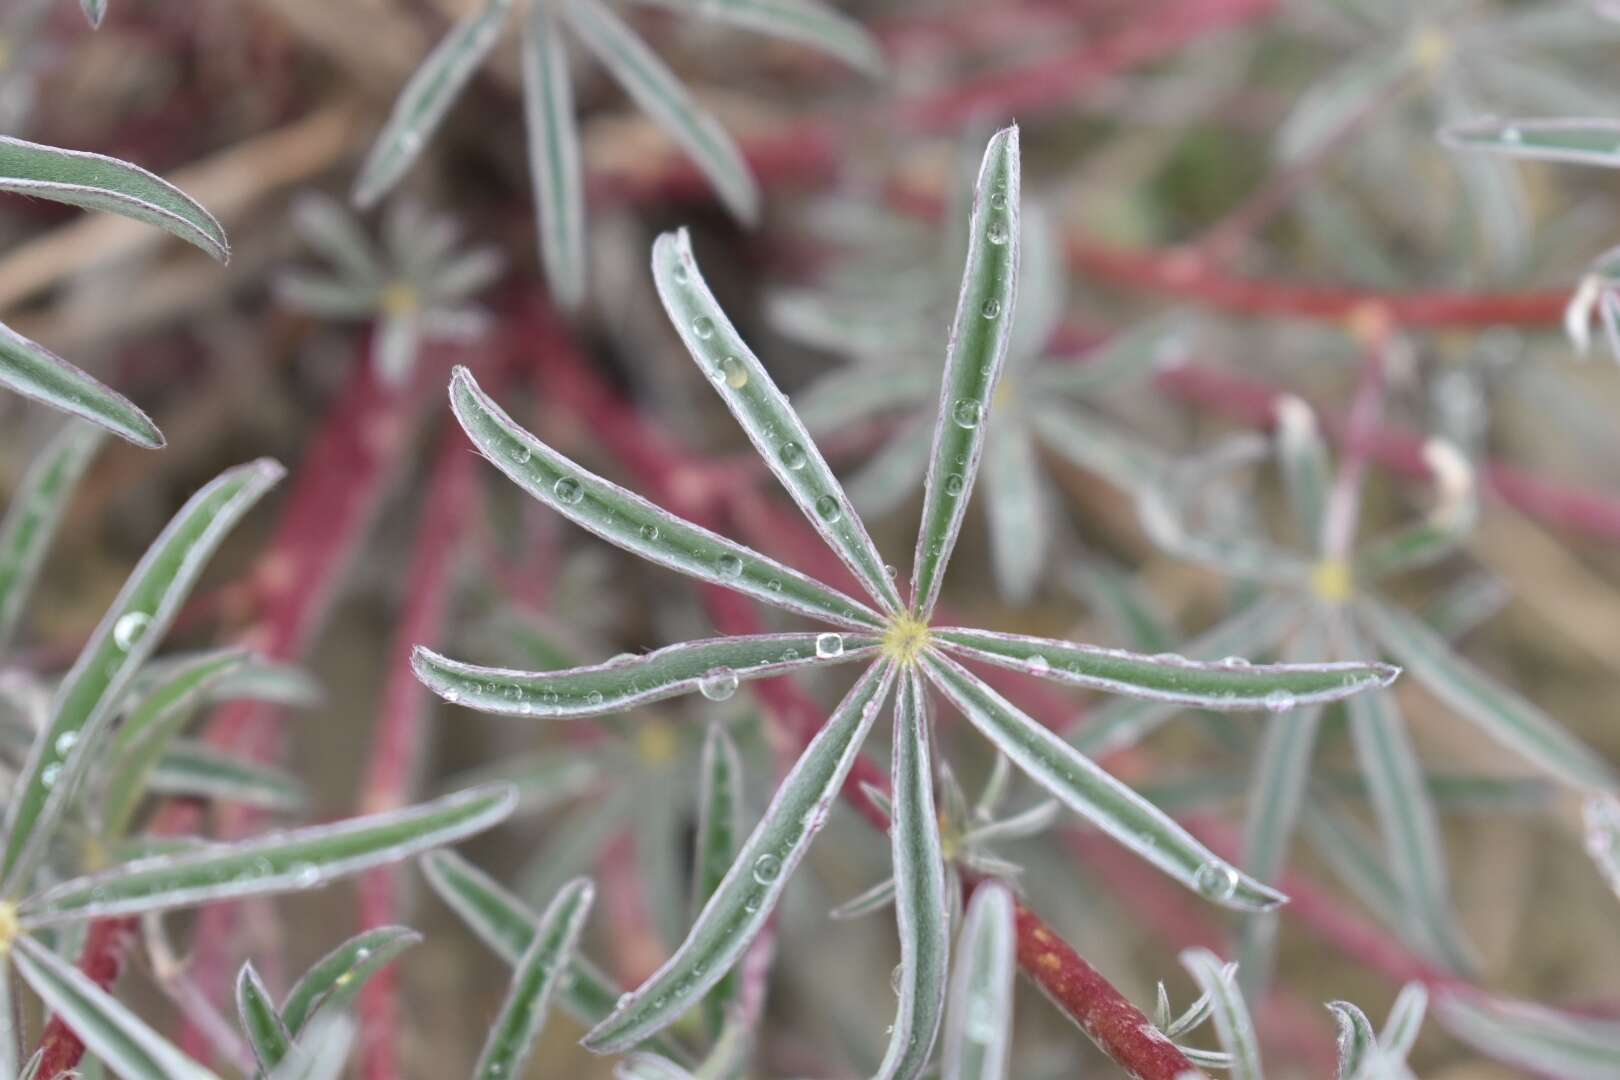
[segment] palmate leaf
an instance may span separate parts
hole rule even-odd
[[[560,28],[549,4],[534,4],[524,18],[522,40],[523,96],[531,177],[535,193],[541,253],[549,289],[561,307],[575,310],[583,300],[587,282],[584,183],[571,80]]]
[[[26,888],[29,871],[42,853],[98,748],[100,735],[133,675],[160,642],[203,567],[230,529],[282,475],[284,470],[273,461],[263,460],[226,471],[191,498],[148,549],[59,687],[53,699],[50,723],[36,740],[7,807],[5,851],[0,866],[4,894],[14,896]]]
[[[1222,1048],[1230,1057],[1226,1074],[1233,1080],[1262,1080],[1263,1076],[1255,1030],[1247,1008],[1234,981],[1229,979],[1220,960],[1207,949],[1195,948],[1184,951],[1180,957],[1182,963],[1211,1004],[1211,1015]]]
[[[881,556],[813,440],[783,395],[721,309],[702,277],[691,250],[689,234],[685,230],[660,236],[653,246],[652,271],[661,302],[690,354],[710,379],[760,455],[822,537],[887,613],[900,609],[900,598]]]
[[[818,0],[647,0],[664,7],[728,23],[783,39],[795,41],[837,57],[868,74],[880,75],[885,65],[879,45],[857,22]]]
[[[899,1002],[886,1053],[876,1075],[881,1080],[908,1080],[919,1075],[930,1059],[944,1011],[949,954],[949,920],[939,815],[934,807],[932,759],[925,687],[914,667],[902,676],[896,696],[891,773],[891,858],[895,882],[894,902],[900,947]]]
[[[883,619],[864,604],[752,550],[664,511],[637,495],[592,474],[539,441],[512,421],[479,387],[466,368],[456,368],[450,387],[452,408],[465,431],[484,456],[529,494],[590,532],[634,554],[694,578],[727,587],[771,605],[859,630],[880,630]]]
[[[1018,128],[1003,128],[989,141],[975,186],[966,263],[948,346],[914,563],[911,601],[914,615],[926,622],[934,606],[977,474],[991,398],[1005,359],[1015,305],[1020,242],[1020,160]]]
[[[1590,792],[1620,790],[1620,783],[1611,767],[1533,704],[1460,658],[1444,640],[1411,615],[1375,599],[1362,597],[1356,604],[1356,613],[1388,655],[1404,664],[1423,686],[1489,736],[1566,783]]]
[[[1535,119],[1493,120],[1452,125],[1441,130],[1439,138],[1443,144],[1454,149],[1481,150],[1522,158],[1613,167],[1620,166],[1620,122],[1601,119]]]
[[[849,691],[788,773],[722,882],[698,916],[686,940],[657,972],[618,1003],[612,1014],[587,1034],[583,1045],[597,1053],[624,1051],[673,1022],[713,986],[743,954],[770,916],[790,876],[822,825],[895,679],[894,665],[884,660],[870,667]]]
[[[102,155],[47,146],[0,135],[0,190],[118,214],[158,227],[193,244],[222,262],[228,258],[229,248],[224,231],[209,212],[175,186],[130,163]]]
[[[64,512],[67,503],[103,438],[98,428],[70,422],[42,449],[23,476],[0,524],[0,651],[4,649],[12,636]]]
[[[368,815],[337,823],[268,834],[239,842],[171,855],[139,859],[102,872],[65,881],[23,901],[18,910],[21,926],[30,928],[179,908],[206,902],[314,888],[345,875],[396,861],[486,830],[509,816],[517,798],[513,790],[503,784],[453,794],[398,811]]]
[[[759,190],[738,147],[715,118],[698,104],[661,59],[615,14],[598,0],[566,0],[562,8],[564,17],[586,45],[638,105],[681,147],[712,185],[723,203],[740,220],[750,225],[758,219]]]
[[[925,653],[921,662],[934,684],[993,744],[1027,775],[1078,814],[1172,877],[1213,901],[1240,910],[1267,910],[1285,901],[1286,897],[1226,863],[1150,803],[1021,711],[950,658],[936,652]]]
[[[1012,893],[1001,883],[990,880],[974,889],[957,942],[943,1037],[941,1073],[943,1080],[1002,1080],[1007,1076],[1012,1030],[1016,960],[1015,912]]]
[[[248,961],[239,971],[235,989],[236,1003],[241,1026],[260,1069],[266,1071],[274,1069],[286,1056],[292,1044],[292,1036],[283,1019],[275,1008],[273,999],[252,964]]]
[[[389,118],[376,139],[355,182],[351,200],[364,209],[375,205],[403,176],[418,157],[475,71],[494,47],[512,7],[512,0],[488,0],[471,12],[434,47],[401,91]]]
[[[365,931],[351,938],[330,952],[305,972],[288,993],[279,1013],[290,1034],[296,1038],[304,1032],[313,1018],[324,1010],[339,1011],[355,998],[371,977],[405,951],[423,940],[421,934],[404,926],[384,926]]]
[[[1338,700],[1392,683],[1400,670],[1384,663],[1329,663],[1253,665],[1246,662],[1199,661],[1171,655],[1152,656],[1049,639],[979,630],[944,628],[931,631],[941,648],[962,656],[1065,683],[1132,696],[1222,710],[1265,709],[1277,711]]]
[[[551,1000],[560,982],[568,976],[569,965],[594,898],[594,887],[588,879],[580,878],[568,883],[550,902],[538,921],[530,945],[516,963],[508,994],[488,1036],[473,1074],[476,1080],[503,1080],[520,1075],[544,1024]]]
[[[45,946],[24,935],[12,942],[11,958],[22,977],[54,1014],[61,1017],[92,1054],[125,1080],[217,1080],[216,1075],[191,1060],[95,983]]]
[[[127,399],[65,360],[0,323],[0,384],[22,395],[87,421],[144,448],[158,448],[166,444],[163,435],[145,413]]]
[[[578,718],[619,712],[649,702],[697,690],[714,700],[731,696],[740,681],[774,676],[801,668],[870,658],[877,651],[877,640],[869,635],[796,633],[719,638],[673,645],[645,655],[557,672],[529,672],[469,665],[448,659],[422,646],[413,651],[412,666],[419,680],[448,701],[494,714],[556,718]]]

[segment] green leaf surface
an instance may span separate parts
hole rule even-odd
[[[1275,404],[1277,455],[1292,515],[1304,548],[1315,554],[1325,554],[1323,529],[1331,481],[1331,462],[1312,410],[1302,399],[1284,394]]]
[[[1256,1033],[1245,1003],[1234,981],[1229,979],[1220,960],[1207,949],[1195,948],[1183,951],[1179,958],[1202,992],[1208,996],[1212,1006],[1211,1015],[1222,1049],[1231,1056],[1226,1075],[1233,1080],[1264,1080]]]
[[[1016,957],[1015,907],[1012,894],[1001,882],[989,881],[975,888],[958,938],[948,1000],[942,1049],[941,1073],[943,1080],[1004,1080],[1008,1073],[1012,1035]]]
[[[1452,149],[1487,151],[1520,158],[1611,167],[1620,166],[1620,123],[1605,119],[1512,119],[1482,121],[1455,125],[1442,129],[1439,140]]]
[[[879,629],[883,619],[864,604],[741,545],[661,509],[632,492],[593,475],[533,437],[510,419],[479,387],[466,368],[456,368],[450,388],[451,403],[457,417],[475,445],[492,463],[532,496],[594,534],[634,554],[694,578],[727,587],[773,606],[857,629]]]
[[[882,75],[884,63],[879,44],[858,22],[819,0],[648,0],[669,9],[731,24],[775,37],[800,43],[836,57],[871,75]]]
[[[248,962],[243,964],[236,981],[235,993],[238,1016],[244,1033],[260,1069],[268,1072],[276,1067],[286,1056],[292,1044],[292,1036],[276,1009],[272,998],[252,964]]]
[[[1620,1021],[1577,1016],[1525,1002],[1502,998],[1449,993],[1439,997],[1433,1006],[1437,1020],[1450,1034],[1495,1059],[1539,1075],[1569,1080],[1610,1080],[1620,1073]]]
[[[114,213],[160,228],[193,244],[222,262],[228,260],[229,246],[223,229],[208,211],[175,186],[130,163],[102,155],[63,149],[0,135],[0,190],[69,204],[82,208]]]
[[[99,740],[133,675],[156,648],[209,558],[237,522],[284,473],[282,467],[266,459],[226,471],[187,501],[145,554],[55,692],[48,727],[41,732],[18,779],[5,816],[5,847],[0,869],[4,894],[14,896],[26,888],[29,872],[41,856],[88,766],[101,748]]]
[[[1015,307],[1020,239],[1020,158],[1018,130],[1015,125],[999,131],[988,143],[975,185],[967,254],[957,306],[948,344],[913,571],[911,603],[915,614],[926,622],[933,609],[976,478],[990,404],[1005,359]]]
[[[570,72],[559,23],[549,4],[534,4],[524,18],[522,41],[523,97],[531,177],[534,189],[541,255],[550,292],[563,309],[577,309],[583,301],[587,283],[584,179]]]
[[[744,837],[744,796],[741,760],[726,727],[714,721],[708,728],[701,759],[697,830],[693,860],[691,913],[694,918],[718,889],[735,858]],[[711,1033],[718,1034],[729,1004],[735,999],[740,984],[733,972],[720,982],[704,1003]]]
[[[272,833],[228,845],[213,846],[194,852],[140,859],[103,872],[66,881],[28,899],[18,909],[23,926],[34,927],[179,908],[219,900],[314,888],[345,875],[407,858],[431,848],[453,843],[496,825],[510,815],[517,796],[508,786],[494,786],[457,793],[401,810],[359,817],[339,823]]]
[[[64,513],[65,507],[103,439],[99,429],[78,423],[69,423],[40,451],[20,481],[0,523],[0,651],[4,650],[11,638]]]
[[[146,789],[150,793],[230,802],[271,811],[292,812],[303,810],[309,805],[309,792],[301,779],[290,771],[241,758],[198,741],[180,739],[173,742],[148,777]]]
[[[291,1034],[298,1038],[309,1026],[311,1019],[323,1010],[340,1011],[355,998],[370,978],[405,951],[423,940],[422,935],[406,926],[385,926],[368,930],[349,939],[318,961],[301,976],[288,993],[281,1008],[281,1016]]]
[[[89,422],[144,448],[158,448],[166,444],[163,435],[146,415],[130,401],[62,358],[0,323],[0,384],[22,395]]]
[[[712,988],[739,959],[768,920],[789,878],[819,831],[894,680],[893,666],[881,661],[867,670],[850,690],[789,771],[719,887],[699,915],[686,939],[659,970],[618,1004],[611,1015],[588,1033],[583,1045],[597,1053],[625,1050],[670,1024]]]

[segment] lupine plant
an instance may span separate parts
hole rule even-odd
[[[563,307],[578,307],[587,291],[585,186],[568,55],[564,38],[565,27],[697,166],[733,215],[748,224],[759,217],[759,191],[740,150],[713,114],[703,107],[641,37],[604,0],[571,0],[558,4],[534,0],[525,6],[513,0],[485,0],[440,41],[403,88],[354,185],[353,200],[362,208],[371,206],[403,178],[497,42],[519,6],[524,111],[541,255],[552,292]],[[881,56],[874,41],[855,22],[818,0],[756,0],[712,5],[691,0],[651,0],[657,6],[714,19],[816,48],[869,72],[881,71]]]
[[[865,661],[865,669],[796,762],[674,955],[587,1034],[585,1046],[602,1053],[623,1051],[669,1026],[725,977],[766,923],[891,693],[894,697],[890,808],[895,915],[900,941],[899,1007],[880,1075],[917,1076],[932,1057],[945,999],[950,945],[945,863],[934,792],[930,688],[941,695],[1018,768],[1065,805],[1184,885],[1217,903],[1240,910],[1267,911],[1287,898],[1227,862],[999,694],[960,661],[983,662],[1068,684],[1217,709],[1283,710],[1342,698],[1392,682],[1397,669],[1374,663],[1247,665],[1149,656],[1018,635],[932,625],[934,607],[978,471],[988,410],[1007,352],[1018,282],[1020,158],[1016,127],[992,137],[977,176],[964,274],[947,353],[908,602],[804,426],[718,305],[699,272],[686,233],[666,234],[653,247],[653,276],[666,312],[686,346],[800,509],[869,595],[870,604],[675,516],[569,460],[515,424],[463,368],[450,387],[452,409],[475,446],[522,489],[603,539],[670,568],[830,625],[831,629],[690,642],[598,665],[548,673],[476,666],[421,648],[414,661],[419,678],[448,701],[496,714],[574,720],[692,691],[723,701],[744,681],[807,668]]]

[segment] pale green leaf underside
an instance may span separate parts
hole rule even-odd
[[[711,184],[731,213],[745,223],[752,224],[759,217],[759,190],[738,147],[717,120],[694,100],[670,69],[616,14],[597,0],[565,0],[563,14],[585,45],[602,63],[636,103],[680,146]]]
[[[622,711],[646,703],[698,690],[715,699],[729,697],[740,681],[773,676],[806,667],[870,658],[878,647],[871,636],[799,633],[709,639],[672,645],[648,654],[557,672],[529,672],[464,664],[418,646],[411,661],[418,680],[446,700],[489,713],[527,717],[578,718]],[[839,640],[839,652],[818,654],[818,640]]]
[[[768,919],[789,878],[817,834],[894,680],[893,666],[883,661],[869,668],[846,695],[789,772],[717,890],[703,908],[685,940],[664,965],[616,1006],[612,1014],[586,1035],[584,1046],[602,1054],[627,1049],[672,1023],[715,985],[741,956]]]
[[[512,6],[511,0],[489,0],[458,23],[424,60],[401,91],[388,120],[377,137],[354,185],[352,199],[361,208],[371,207],[401,179],[420,154],[466,84],[495,45]]]
[[[574,310],[583,300],[587,284],[584,182],[571,79],[559,25],[549,4],[535,4],[525,17],[522,40],[523,96],[531,178],[535,193],[541,255],[550,292],[561,307]]]
[[[0,190],[57,201],[84,208],[114,213],[158,227],[193,244],[222,262],[230,252],[224,230],[208,211],[175,186],[130,163],[102,155],[62,149],[0,135]]]
[[[226,471],[196,494],[178,512],[142,558],[52,698],[50,723],[35,742],[7,809],[3,872],[5,889],[13,896],[26,886],[27,873],[44,848],[94,754],[100,753],[99,738],[129,681],[159,643],[201,571],[229,530],[285,472],[280,465],[266,459]]]
[[[493,464],[532,496],[599,537],[645,559],[697,579],[728,587],[763,602],[801,614],[856,628],[880,629],[883,620],[866,605],[745,547],[669,513],[637,495],[588,472],[517,426],[479,387],[466,368],[456,368],[450,387],[451,406],[472,442]]]
[[[0,650],[4,649],[14,631],[61,520],[65,507],[101,442],[101,430],[83,424],[69,423],[40,451],[20,481],[0,523]]]
[[[1184,951],[1179,959],[1197,984],[1202,994],[1208,995],[1212,1007],[1211,1014],[1222,1048],[1232,1057],[1226,1074],[1233,1080],[1262,1080],[1262,1070],[1255,1030],[1246,1006],[1235,983],[1227,978],[1220,960],[1207,949],[1195,948]]]
[[[1012,1028],[1016,958],[1015,905],[1011,892],[999,882],[988,881],[974,889],[958,938],[949,993],[942,1049],[942,1080],[1004,1080],[1007,1074]]]
[[[214,1074],[191,1060],[73,966],[27,936],[14,940],[11,957],[22,977],[56,1015],[61,1017],[94,1055],[125,1080],[217,1080]]]
[[[1015,304],[1020,236],[1019,209],[1020,185],[1019,137],[1017,127],[1008,127],[992,137],[986,149],[975,187],[966,263],[947,351],[914,565],[911,602],[915,612],[926,620],[933,608],[977,472],[990,402],[1005,358]]]
[[[211,901],[318,887],[344,875],[393,862],[486,830],[509,816],[517,798],[511,787],[499,785],[457,793],[399,811],[365,816],[338,823],[268,834],[226,846],[206,848],[193,852],[135,860],[110,870],[68,881],[27,899],[19,908],[22,924],[32,927],[178,908]]]
[[[687,349],[745,431],[756,450],[824,540],[886,612],[899,610],[900,597],[878,550],[833,473],[791,406],[727,317],[703,279],[691,249],[689,234],[684,229],[659,236],[653,247],[652,270],[660,301]]]
[[[965,629],[946,628],[931,631],[941,647],[964,656],[1060,682],[1154,700],[1222,710],[1260,709],[1285,710],[1299,705],[1323,703],[1345,698],[1364,690],[1387,686],[1400,670],[1380,663],[1250,664],[1246,662],[1201,661],[1173,655],[1154,656],[1042,638]]]
[[[1611,767],[1530,702],[1457,656],[1447,643],[1418,620],[1381,601],[1363,599],[1355,609],[1385,652],[1408,667],[1413,678],[1485,733],[1567,783],[1589,791],[1616,791],[1620,786]]]
[[[19,394],[85,420],[144,448],[158,448],[165,444],[164,437],[144,412],[127,399],[65,360],[0,323],[0,383]]]
[[[1521,1001],[1484,997],[1472,1000],[1459,994],[1445,994],[1436,999],[1434,1011],[1442,1026],[1459,1039],[1495,1057],[1539,1074],[1573,1080],[1610,1080],[1620,1073],[1620,1021],[1575,1016]]]
[[[473,1074],[477,1080],[500,1080],[520,1076],[543,1027],[551,1000],[561,980],[567,977],[568,968],[594,898],[594,887],[588,879],[580,878],[567,883],[550,902],[538,921],[530,944],[516,965],[506,998],[486,1040]]]
[[[922,662],[931,680],[977,729],[1029,777],[1077,813],[1169,875],[1213,901],[1240,910],[1267,910],[1286,900],[1282,894],[1231,867],[1146,800],[1021,711],[950,658],[936,652],[925,653]]]
[[[924,687],[915,667],[903,674],[896,696],[891,772],[891,857],[895,882],[894,903],[900,948],[899,1000],[885,1055],[876,1075],[882,1080],[910,1080],[920,1074],[930,1059],[943,1015],[949,957],[949,922],[940,827],[934,800],[930,738]]]

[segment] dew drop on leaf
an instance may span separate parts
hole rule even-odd
[[[840,520],[842,516],[842,512],[837,500],[832,495],[823,495],[815,501],[814,508],[817,515],[824,523],[833,524]]]
[[[638,533],[642,540],[650,543],[654,542],[658,539],[660,534],[657,526],[651,523],[647,523],[640,526]]]
[[[753,877],[756,882],[762,885],[767,885],[775,881],[781,875],[782,863],[778,857],[770,853],[766,853],[759,856],[753,864]]]
[[[779,457],[783,465],[790,470],[796,471],[803,468],[807,460],[805,452],[797,442],[786,442],[779,448]]]
[[[691,324],[694,335],[703,340],[711,338],[714,332],[714,325],[713,320],[705,316],[698,316]]]
[[[738,357],[728,355],[721,360],[718,366],[719,378],[724,381],[727,386],[733,389],[740,389],[746,386],[749,380],[748,370]]]
[[[54,745],[56,755],[60,757],[66,757],[78,742],[80,735],[79,731],[66,731],[59,736]]]
[[[123,615],[114,623],[113,634],[114,644],[121,650],[126,652],[133,648],[145,633],[151,622],[150,616],[143,612],[133,611]]]
[[[951,496],[957,496],[962,492],[964,485],[963,477],[959,474],[954,473],[947,476],[944,482],[944,487],[947,494]]]
[[[717,561],[717,568],[720,575],[725,578],[736,578],[742,573],[743,567],[742,561],[736,556],[729,554],[722,554]]]
[[[1044,676],[1050,672],[1050,663],[1044,655],[1034,654],[1026,659],[1026,668],[1031,675]]]
[[[982,406],[975,400],[965,398],[956,400],[952,409],[952,418],[957,425],[965,429],[973,429],[979,425],[982,414]]]
[[[981,313],[985,319],[996,319],[1001,313],[1002,306],[1000,301],[995,298],[986,299],[981,307]]]
[[[1236,892],[1239,882],[1238,872],[1230,865],[1217,861],[1209,861],[1200,866],[1195,874],[1194,883],[1197,890],[1201,895],[1213,900],[1227,900]]]
[[[591,691],[586,695],[585,700],[587,705],[593,707],[600,706],[604,700],[603,694],[598,691]]]
[[[569,477],[564,477],[557,480],[553,486],[553,491],[556,498],[565,505],[577,505],[583,497],[583,489],[577,480]]]
[[[843,635],[833,632],[818,634],[815,642],[816,654],[819,658],[826,659],[840,656],[844,649]]]
[[[991,223],[987,229],[987,238],[991,243],[999,246],[1006,244],[1009,238],[1009,231],[1003,222],[997,221]]]
[[[738,676],[732,669],[725,667],[715,667],[699,678],[698,688],[704,697],[714,701],[726,700],[734,694],[739,684]]]
[[[1269,692],[1264,699],[1264,706],[1268,711],[1280,713],[1293,709],[1297,704],[1297,699],[1292,693],[1283,689],[1276,689]]]

